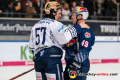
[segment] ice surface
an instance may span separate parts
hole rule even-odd
[[[109,63],[107,64],[91,64],[90,70],[89,73],[118,73],[118,75],[116,76],[88,76],[87,80],[120,80],[120,63]],[[33,66],[9,66],[7,67],[0,67],[0,80],[9,80],[9,79],[14,77],[24,72],[33,68]],[[35,71],[34,70],[20,77],[15,79],[16,80],[36,80],[35,75]],[[63,65],[63,70],[65,67],[65,65]]]

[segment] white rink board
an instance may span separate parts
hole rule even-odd
[[[89,58],[92,59],[120,59],[120,42],[104,41],[106,42],[102,41],[96,41],[93,47],[92,48],[91,53],[90,51]]]
[[[28,61],[32,60],[33,55],[34,54],[30,53],[30,51],[28,47],[28,42],[0,42],[0,61]],[[119,54],[120,50],[120,42],[114,41],[96,41],[94,46],[93,47],[92,52],[91,50],[89,57],[90,55],[89,59],[120,59],[120,52]],[[63,56],[62,60],[64,59],[64,55],[66,54],[63,54]]]
[[[0,51],[1,49],[0,54],[0,61],[20,61],[29,60],[30,61],[31,60],[30,57],[33,57],[33,54],[29,52],[28,42],[0,42]],[[26,59],[25,57],[26,55]]]

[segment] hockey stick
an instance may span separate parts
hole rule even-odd
[[[13,80],[29,72],[35,69],[36,68],[33,68],[29,70],[18,75],[8,80]]]

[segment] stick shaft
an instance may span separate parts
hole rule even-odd
[[[8,80],[13,80],[29,72],[35,69],[36,68],[33,68],[29,70],[18,75]]]

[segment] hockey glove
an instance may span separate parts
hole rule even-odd
[[[68,48],[71,44],[72,46],[74,42],[75,44],[76,40],[72,39],[66,44]]]
[[[70,72],[71,70],[76,71],[76,70],[81,68],[81,63],[75,60],[73,60],[72,64],[68,64],[68,67],[67,72]]]
[[[74,59],[75,56],[70,56],[67,60],[66,58],[66,62],[68,65],[68,71],[67,69],[68,72],[72,70],[74,70],[74,71],[79,68],[81,68],[81,62],[79,62],[75,60]]]

